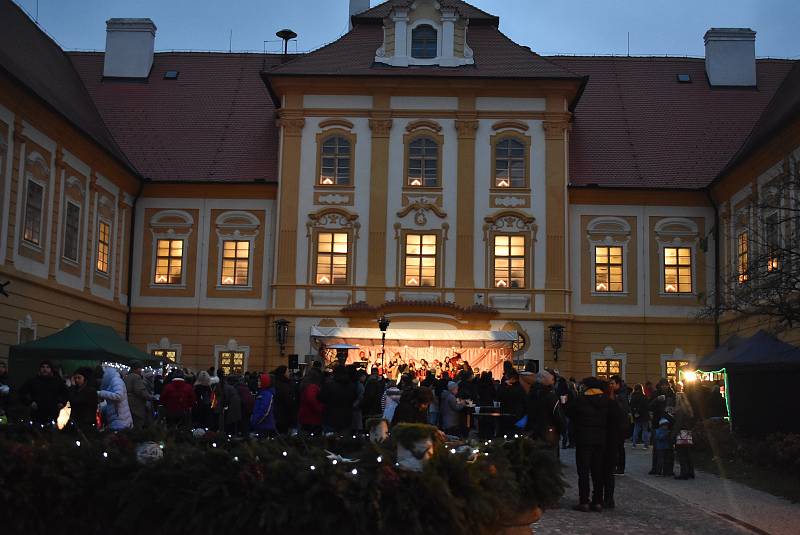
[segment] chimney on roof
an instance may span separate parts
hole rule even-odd
[[[107,32],[103,74],[104,77],[146,79],[149,75],[153,63],[154,45],[156,26],[150,18],[112,18],[107,21]]]
[[[752,87],[757,86],[755,54],[755,40],[756,32],[748,28],[711,28],[705,34],[705,62],[706,72],[711,86],[727,86]]]
[[[369,9],[370,7],[370,0],[349,0],[349,28],[352,29],[352,17]]]

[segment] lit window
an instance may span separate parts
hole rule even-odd
[[[781,227],[777,211],[765,217],[766,248],[767,246],[767,271],[771,273],[780,269],[781,261],[780,262],[781,242]]]
[[[406,234],[405,261],[405,286],[420,286],[431,287],[436,285],[436,266],[437,236],[432,234]]]
[[[348,258],[348,233],[332,233],[326,232],[318,234],[316,283],[320,285],[339,285],[347,283]]]
[[[507,138],[499,140],[495,146],[495,186],[499,188],[520,188],[526,186],[525,165],[525,157],[526,149],[524,144],[519,140],[511,138]]]
[[[110,226],[107,222],[101,221],[98,226],[98,232],[97,255],[96,268],[98,272],[105,274],[109,274],[110,248]]]
[[[151,351],[151,355],[156,358],[163,359],[168,359],[170,362],[175,363],[177,362],[177,350],[172,350],[159,349]]]
[[[595,246],[595,292],[623,292],[623,258],[622,247]]]
[[[496,235],[494,238],[494,286],[498,288],[525,288],[525,240],[524,236],[514,235]]]
[[[81,210],[79,206],[71,202],[67,202],[64,223],[65,223],[63,257],[76,263],[78,261],[79,249],[80,212]]]
[[[33,180],[27,180],[26,193],[25,213],[23,237],[25,241],[35,245],[40,245],[41,235],[42,209],[44,188]]]
[[[407,178],[409,186],[420,187],[434,187],[439,186],[438,169],[438,144],[435,140],[428,137],[421,137],[413,140],[409,145],[408,176]]]
[[[679,371],[681,368],[690,364],[690,362],[685,360],[667,360],[665,363],[665,376],[667,380],[672,380],[677,383],[679,379]]]
[[[419,59],[432,59],[437,57],[437,30],[429,25],[419,25],[412,32],[411,57]]]
[[[183,240],[157,240],[155,284],[180,284],[182,280]]]
[[[225,286],[247,286],[249,281],[249,264],[250,242],[229,240],[223,242],[223,256],[222,265],[221,284]]]
[[[244,373],[244,352],[238,351],[226,351],[220,353],[220,357],[219,368],[223,370],[225,375],[240,374]]]
[[[347,138],[339,136],[334,136],[328,138],[323,141],[321,149],[321,158],[319,184],[323,185],[350,185],[351,157],[351,143]]]
[[[739,284],[744,284],[749,278],[749,258],[748,260],[749,238],[747,232],[742,232],[738,234],[737,241],[737,277]]]
[[[667,293],[692,293],[692,252],[691,248],[676,247],[668,247],[664,249],[664,291]]]
[[[608,381],[612,375],[621,375],[622,363],[622,359],[599,359],[595,361],[595,377]]]

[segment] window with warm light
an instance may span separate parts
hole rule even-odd
[[[433,139],[429,137],[419,137],[409,143],[408,152],[408,173],[407,182],[409,186],[416,187],[435,187],[439,186],[438,166],[438,143]]]
[[[325,139],[321,145],[319,185],[350,185],[351,167],[351,151],[352,149],[350,140],[342,136],[333,136]]]
[[[249,282],[249,265],[250,245],[250,241],[230,240],[223,241],[223,257],[222,262],[221,285],[226,286],[247,286]]]
[[[497,288],[525,288],[525,266],[526,262],[525,247],[525,237],[520,235],[496,235],[494,238],[494,286]]]
[[[690,364],[690,362],[685,360],[665,360],[665,376],[667,380],[672,380],[675,382],[677,382],[679,378],[679,371],[681,368]]]
[[[43,207],[44,187],[32,180],[28,180],[26,187],[25,216],[23,230],[23,239],[27,242],[34,245],[39,246],[41,239],[42,209]]]
[[[525,145],[519,140],[512,138],[504,138],[497,142],[495,146],[495,186],[499,188],[522,188],[526,186],[526,167],[525,163],[526,149]]]
[[[173,363],[177,363],[177,350],[157,349],[151,351],[151,356],[161,359],[167,359]]]
[[[739,284],[743,284],[747,282],[749,278],[749,238],[748,233],[745,231],[739,233],[737,237],[737,279]]]
[[[405,286],[422,287],[432,287],[436,285],[437,238],[436,234],[407,234],[405,244],[405,273],[404,282]]]
[[[616,246],[595,246],[595,291],[605,293],[623,292],[623,252],[622,247]]]
[[[105,274],[109,274],[110,252],[110,224],[104,221],[100,221],[98,227],[97,255],[96,256],[96,270],[101,273]]]
[[[664,250],[663,266],[664,280],[664,293],[692,293],[692,249],[685,247],[666,247]]]
[[[437,57],[437,41],[438,33],[436,29],[430,25],[422,24],[412,30],[411,49],[411,57],[419,59],[432,59]]]
[[[80,213],[81,207],[71,202],[67,202],[64,220],[64,234],[63,257],[73,262],[78,262],[79,250]]]
[[[622,359],[599,359],[595,361],[595,368],[594,373],[595,377],[608,381],[612,375],[621,375],[622,363]]]
[[[774,212],[765,217],[766,251],[767,272],[771,273],[780,269],[781,229],[778,213]]]
[[[225,351],[219,353],[219,368],[223,370],[225,375],[240,374],[244,373],[244,361],[245,353],[241,351]]]
[[[157,239],[156,258],[155,284],[180,284],[182,280],[183,240]]]
[[[318,234],[317,239],[317,252],[316,283],[320,285],[339,285],[346,284],[348,272],[349,235],[345,233],[323,232]]]

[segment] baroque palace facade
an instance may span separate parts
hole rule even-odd
[[[351,342],[373,351],[381,341],[375,318],[388,316],[387,351],[417,354],[433,347],[467,348],[473,341],[506,340],[515,357],[558,368],[566,375],[622,373],[629,381],[655,380],[706,354],[733,331],[751,332],[757,325],[698,317],[724,274],[737,269],[742,247],[735,216],[770,181],[787,173],[798,153],[797,88],[800,71],[791,61],[754,59],[754,31],[712,28],[706,35],[706,58],[542,57],[504,37],[497,18],[459,0],[391,0],[369,9],[369,2],[351,2],[352,30],[331,44],[307,54],[153,53],[156,28],[150,19],[110,19],[105,53],[65,53],[8,0],[0,3],[0,191],[3,217],[0,232],[0,274],[11,295],[0,298],[0,353],[11,345],[51,334],[78,318],[110,325],[142,349],[167,355],[191,369],[218,365],[234,370],[264,370],[282,362],[272,323],[279,318],[291,322],[285,352],[311,356],[327,343]],[[552,324],[564,325],[563,344],[555,363],[549,335]]]

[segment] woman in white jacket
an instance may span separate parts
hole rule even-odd
[[[118,370],[112,367],[104,367],[104,371],[100,389],[97,393],[99,399],[107,401],[102,411],[103,420],[108,428],[113,431],[118,431],[130,428],[133,424],[127,396],[127,390]]]

